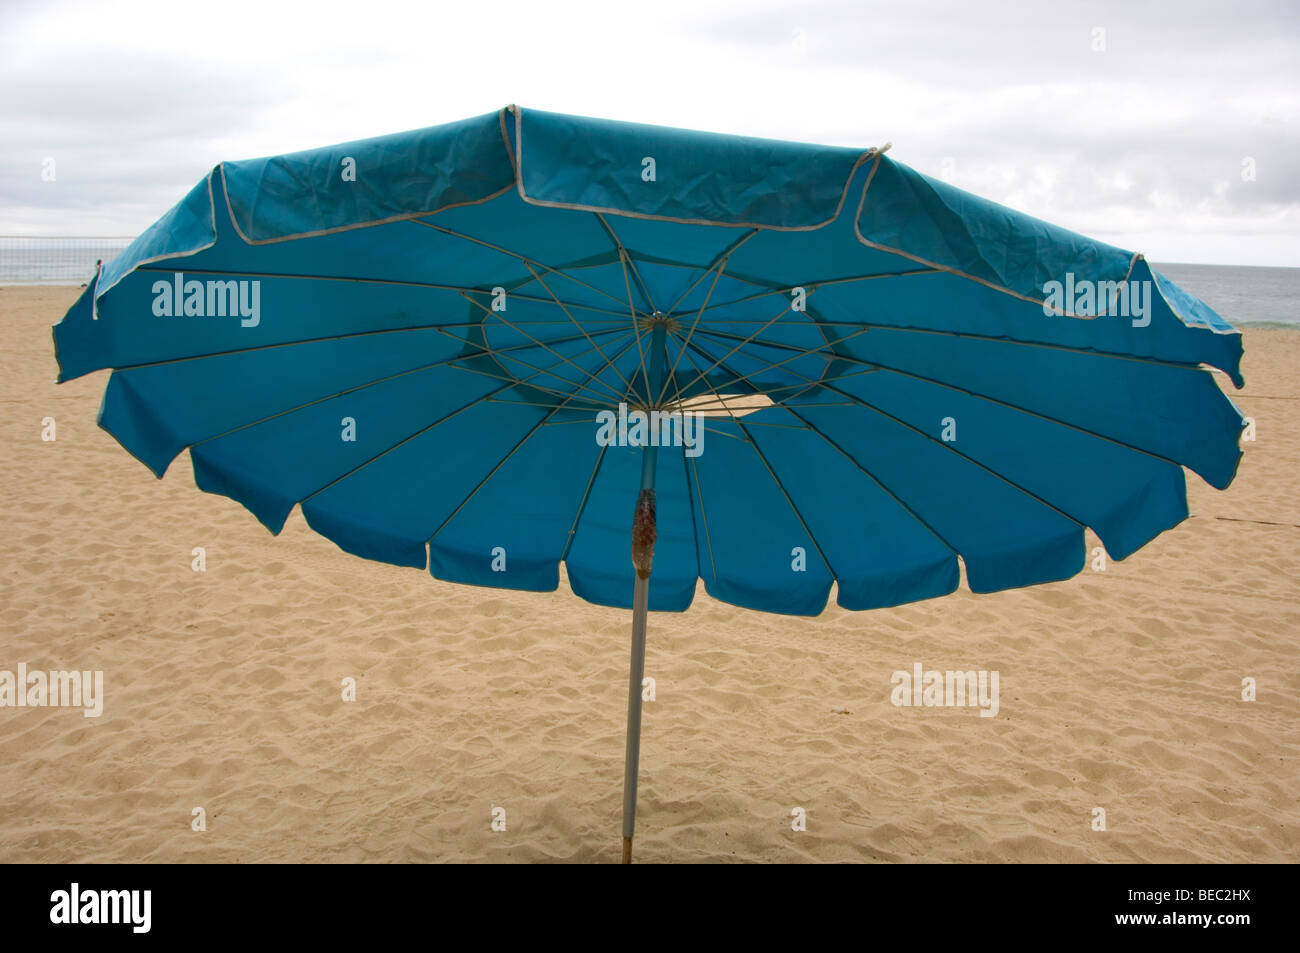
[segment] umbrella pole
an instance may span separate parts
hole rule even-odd
[[[638,566],[634,589],[634,599],[625,760],[622,836],[622,863],[630,864],[637,798],[639,750],[648,602],[649,572],[643,574]],[[654,491],[643,489],[638,501],[636,522],[641,523],[644,501],[648,500],[650,533],[654,534]],[[653,547],[653,534],[649,546],[652,555]]]
[[[648,445],[642,448],[642,469],[640,490],[635,508],[632,532],[632,559],[635,571],[626,743],[622,830],[622,864],[630,864],[634,832],[638,782],[638,769],[649,585],[655,540],[657,535],[655,483],[657,462],[657,445]],[[652,319],[650,371],[647,376],[647,408],[654,404],[654,396],[662,386],[665,358],[666,322]]]

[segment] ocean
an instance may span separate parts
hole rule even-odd
[[[1153,263],[1152,267],[1211,306],[1233,325],[1300,328],[1300,268]],[[96,260],[108,261],[126,247],[130,238],[93,238],[33,239],[0,237],[0,285],[29,284],[53,284],[82,285],[93,275]]]
[[[94,275],[97,260],[107,262],[125,249],[132,239],[123,237],[102,237],[98,238],[68,237],[35,238],[0,236],[0,285],[82,285]]]
[[[1167,276],[1182,288],[1208,304],[1234,326],[1300,327],[1300,268],[1152,263],[1153,269]]]

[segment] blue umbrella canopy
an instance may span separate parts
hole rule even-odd
[[[1135,254],[1039,221],[918,173],[883,152],[726,136],[510,108],[472,120],[283,156],[221,164],[96,277],[54,331],[60,381],[112,367],[98,422],[158,476],[188,447],[198,487],[234,498],[276,533],[296,504],[312,528],[355,555],[422,569],[451,582],[553,591],[562,561],[574,593],[600,605],[634,607],[641,577],[649,609],[686,610],[701,579],[712,597],[754,610],[805,615],[822,612],[834,583],[839,605],[863,610],[940,596],[959,586],[959,557],[972,591],[986,592],[1065,579],[1085,565],[1085,526],[1120,560],[1188,516],[1183,467],[1222,489],[1235,476],[1243,418],[1207,370],[1216,367],[1240,386],[1241,334]],[[638,568],[627,558],[634,501],[641,549]]]

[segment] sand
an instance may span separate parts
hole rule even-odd
[[[535,595],[451,585],[418,571],[358,560],[310,532],[297,512],[277,539],[234,502],[198,491],[183,457],[160,482],[94,424],[107,371],[57,387],[49,328],[79,293],[75,288],[0,289],[3,561],[0,582],[0,668],[102,669],[106,694],[101,718],[70,708],[0,708],[0,861],[123,862],[617,861],[630,614],[585,604],[567,590]],[[688,613],[651,615],[646,672],[656,678],[656,700],[646,705],[636,859],[643,861],[1126,862],[1293,862],[1300,858],[1300,603],[1300,332],[1248,330],[1241,407],[1259,422],[1234,486],[1221,494],[1189,473],[1191,519],[1123,562],[1057,584],[978,597],[968,592],[896,609],[795,619],[736,609],[700,593]],[[891,674],[920,662],[928,668],[998,670],[1001,710],[991,719],[970,708],[903,708],[890,704]],[[1257,679],[1257,701],[1241,700],[1242,678]],[[195,546],[206,547],[206,573],[190,568]],[[56,418],[57,441],[41,441],[44,417]],[[341,700],[343,678],[356,678],[357,701]],[[505,808],[505,831],[491,830],[493,806]],[[791,830],[794,808],[806,810],[806,831]],[[205,809],[206,831],[192,830],[194,808]],[[1106,831],[1093,830],[1094,808],[1105,808]]]

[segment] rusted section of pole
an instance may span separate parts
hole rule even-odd
[[[656,513],[656,495],[654,489],[642,489],[639,494],[634,513],[632,532],[632,560],[638,577],[644,579],[650,577],[657,534]]]

